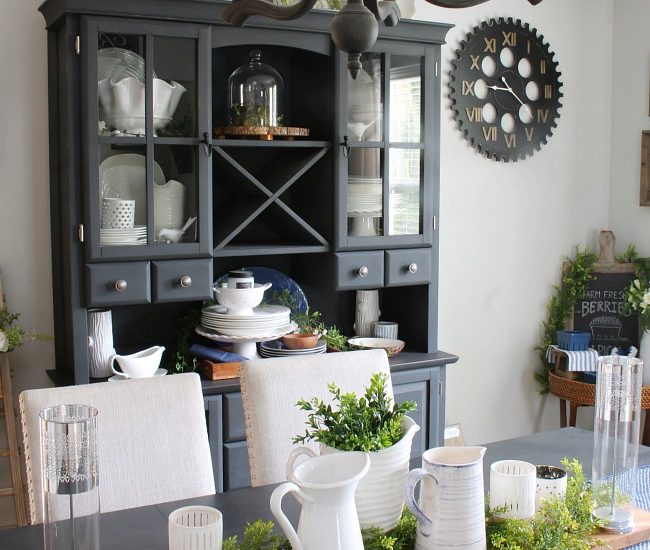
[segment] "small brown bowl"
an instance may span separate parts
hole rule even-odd
[[[318,335],[301,333],[291,333],[293,334],[288,334],[282,337],[283,344],[289,349],[310,349],[315,347],[318,342]]]

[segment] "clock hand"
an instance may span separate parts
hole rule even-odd
[[[498,87],[495,85],[489,85],[486,87],[493,90],[497,90],[510,91],[508,88]]]
[[[529,107],[518,97],[507,82],[504,76],[500,78],[505,85],[508,92],[509,91],[521,105],[525,107],[528,113],[532,120],[534,118],[533,114]]]

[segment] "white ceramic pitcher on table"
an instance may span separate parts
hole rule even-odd
[[[287,466],[287,477],[290,481],[278,486],[271,495],[270,508],[294,550],[364,550],[354,498],[355,490],[360,479],[367,473],[370,463],[369,456],[365,453],[356,451],[315,457],[312,449],[301,447],[291,452]],[[293,492],[302,505],[297,533],[281,509],[282,499],[288,492]],[[310,459],[295,465],[296,458],[301,455],[308,455]]]
[[[410,471],[405,486],[405,502],[417,519],[416,550],[486,550],[485,515],[483,472],[482,461],[486,448],[482,447],[440,447],[424,451],[422,458],[423,467]],[[414,491],[421,479],[422,481],[419,503],[415,500]]]

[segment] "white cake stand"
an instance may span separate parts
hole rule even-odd
[[[296,330],[297,326],[293,321],[285,330],[264,335],[248,336],[232,336],[221,334],[215,331],[200,325],[195,328],[195,332],[204,337],[217,342],[230,343],[234,346],[232,352],[248,358],[248,359],[261,358],[257,352],[256,343],[266,341],[277,339]]]

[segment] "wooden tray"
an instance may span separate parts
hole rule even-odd
[[[619,550],[645,541],[650,540],[650,512],[637,508],[635,511],[635,529],[632,533],[624,534],[612,534],[598,533],[593,536],[594,540],[602,541],[604,544],[601,546],[594,547],[594,550]]]
[[[218,363],[207,360],[202,360],[200,364],[200,368],[204,378],[208,380],[220,380],[225,379],[238,378],[239,374],[240,362],[236,362]]]
[[[214,129],[214,136],[220,139],[224,139],[228,137],[250,138],[270,141],[277,137],[291,140],[297,137],[308,137],[310,132],[308,128],[292,127],[284,126],[280,127],[266,126],[222,126]]]

